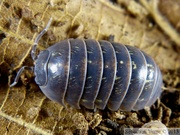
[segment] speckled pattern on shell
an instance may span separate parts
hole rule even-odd
[[[35,81],[40,87],[43,93],[50,99],[64,105],[65,102],[71,105],[72,107],[80,109],[80,105],[84,106],[89,109],[94,109],[95,107],[103,110],[107,106],[110,110],[115,111],[119,109],[128,111],[133,110],[140,110],[147,106],[151,106],[161,94],[162,78],[160,70],[151,57],[137,48],[127,45],[101,40],[103,41],[98,41],[90,39],[80,40],[82,39],[69,39],[57,43],[48,48],[40,53],[37,58],[34,71],[36,76]]]

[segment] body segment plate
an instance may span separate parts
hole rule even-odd
[[[113,46],[115,50],[116,54],[117,62],[116,61],[117,67],[117,69],[115,83],[113,89],[113,90],[109,99],[108,104],[108,108],[113,111],[117,110],[120,106],[126,94],[130,83],[132,67],[131,69],[131,59],[128,51],[124,45],[117,43],[112,43]]]
[[[85,85],[83,94],[81,100],[81,105],[82,105],[89,109],[94,109],[94,103],[96,98],[99,91],[100,86],[102,78],[103,70],[103,57],[101,48],[99,44],[96,40],[88,39],[86,40],[85,41],[87,49],[87,73]]]
[[[145,84],[147,76],[147,64],[144,56],[140,50],[134,47],[126,45],[127,48],[129,52],[131,57],[132,69],[132,74],[130,83],[128,91],[120,107],[120,109],[129,111],[132,110],[139,97],[141,94]]]
[[[87,66],[87,53],[86,46],[83,40],[77,39],[70,39],[71,55],[70,66],[70,70],[68,84],[66,95],[65,99],[67,103],[76,108],[79,108],[80,110],[79,101],[80,103],[80,99],[84,90],[84,86],[86,78]]]
[[[103,54],[104,66],[103,75],[99,92],[95,103],[96,107],[100,109],[104,109],[105,108],[110,96],[114,85],[116,74],[117,66],[116,61],[117,63],[116,58],[115,51],[113,47],[110,42],[106,41],[99,41],[100,44],[102,49]]]

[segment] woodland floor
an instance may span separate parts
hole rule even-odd
[[[92,135],[116,135],[123,134],[123,128],[131,128],[140,127],[144,124],[152,120],[158,120],[165,124],[168,128],[180,128],[180,13],[180,0],[89,0],[32,0],[28,1],[24,0],[0,0],[0,134],[13,135],[21,135],[25,134],[32,135],[36,135],[40,134],[45,135],[83,135],[87,134]],[[29,54],[35,38],[40,31],[45,27],[51,16],[53,18],[53,22],[48,31],[42,38],[39,43],[38,49],[42,50],[59,41],[69,38],[79,38],[81,39],[88,38],[100,40],[107,39],[110,35],[114,35],[114,41],[135,46],[141,49],[145,52],[153,57],[160,68],[163,76],[163,91],[159,100],[149,108],[138,111],[130,111],[132,112],[120,111],[112,112],[107,109],[103,110],[90,110],[83,108],[79,110],[73,108],[69,106],[65,108],[58,104],[51,101],[45,97],[34,80],[34,75],[29,70],[23,73],[18,84],[10,90],[9,85],[13,80],[19,68],[25,65],[32,66],[33,62]]]

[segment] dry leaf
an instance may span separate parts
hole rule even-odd
[[[34,81],[31,72],[27,72],[21,76],[20,84],[10,90],[9,85],[13,71],[17,71],[22,65],[32,65],[33,62],[29,54],[35,38],[40,31],[44,28],[51,17],[53,18],[53,22],[48,31],[42,38],[39,43],[39,50],[44,49],[57,42],[69,38],[90,38],[99,40],[106,39],[112,34],[115,41],[138,47],[153,57],[159,66],[164,76],[164,82],[166,87],[172,87],[172,89],[179,89],[180,85],[180,75],[179,71],[180,67],[180,33],[179,35],[180,22],[179,9],[180,11],[179,1],[173,1],[140,0],[140,3],[134,0],[119,0],[114,4],[106,0],[46,0],[42,1],[38,0],[31,1],[21,0],[1,0],[0,5],[0,79],[0,134],[18,134],[16,135],[27,134],[31,135],[40,134],[80,134],[97,133],[108,132],[116,133],[120,130],[110,126],[102,120],[105,119],[112,119],[120,124],[127,124],[125,119],[132,119],[128,112],[123,119],[113,118],[113,112],[112,114],[107,111],[102,111],[98,114],[95,114],[85,109],[77,110],[70,107],[64,108],[60,105],[51,101],[44,96]],[[137,116],[136,123],[130,125],[138,125],[137,123],[148,122],[147,116],[139,111]],[[172,120],[179,116],[175,109]],[[168,83],[169,78],[176,81],[176,83]],[[97,115],[102,119],[96,119]],[[178,126],[171,123],[174,127]],[[171,8],[172,5],[176,8]],[[91,123],[97,121],[97,123]],[[179,105],[179,103],[174,104]]]

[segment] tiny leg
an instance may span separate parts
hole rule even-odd
[[[110,36],[109,34],[108,41],[110,42],[114,42],[114,40],[115,36],[111,34]]]

